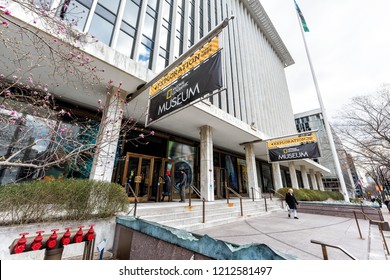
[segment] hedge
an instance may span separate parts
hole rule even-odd
[[[0,186],[0,225],[45,222],[53,220],[83,220],[93,218],[104,218],[112,216],[119,212],[127,211],[129,205],[127,196],[125,190],[121,185],[113,183],[97,181],[76,179],[68,179],[59,181],[48,181],[38,180],[22,183],[12,184]]]

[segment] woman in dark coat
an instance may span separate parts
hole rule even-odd
[[[293,193],[293,189],[290,188],[286,194],[285,200],[288,206],[288,217],[290,218],[292,212],[294,215],[294,219],[298,219],[297,214],[297,205],[299,205],[299,204],[296,199]]]

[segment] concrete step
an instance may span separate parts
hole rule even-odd
[[[243,216],[241,216],[241,208],[239,199],[230,199],[229,204],[226,203],[226,200],[221,200],[210,202],[206,202],[205,208],[206,222],[203,224],[203,206],[201,201],[197,200],[192,201],[191,206],[188,206],[188,202],[186,203],[171,202],[167,203],[147,203],[138,205],[136,216],[141,219],[155,222],[164,225],[176,228],[188,230],[195,230],[219,225],[237,221],[250,217],[267,214],[269,212],[282,210],[280,201],[274,200],[267,200],[267,212],[265,209],[265,204],[263,199],[253,201],[250,199],[243,199]]]

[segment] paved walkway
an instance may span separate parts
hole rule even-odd
[[[371,245],[370,238],[370,226],[368,221],[364,220],[358,220],[363,238],[361,240],[355,219],[311,214],[299,213],[299,219],[291,219],[287,217],[287,212],[283,211],[278,211],[263,216],[244,219],[241,221],[220,226],[200,230],[193,232],[199,234],[206,234],[214,238],[238,244],[263,243],[282,255],[299,260],[323,260],[321,245],[311,243],[311,240],[316,240],[340,246],[353,256],[359,260],[368,260],[370,255]],[[350,258],[339,250],[332,248],[328,248],[328,256],[330,260],[350,260]],[[384,206],[382,210],[386,220],[390,222],[390,216]],[[383,246],[378,249],[380,254],[384,255]],[[388,237],[388,244],[390,244],[390,237]]]

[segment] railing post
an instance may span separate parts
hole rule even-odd
[[[361,206],[361,210],[363,214],[364,220],[366,220],[366,218],[364,214],[364,210],[362,200],[360,204]]]
[[[252,200],[254,203],[254,189],[255,188],[251,187],[252,196]]]
[[[204,198],[202,199],[203,205],[203,223],[205,223],[205,199]]]
[[[241,216],[243,216],[243,208],[242,197],[240,197],[240,204],[241,212]]]
[[[192,192],[193,188],[192,190],[192,185],[189,185],[189,206],[191,206],[191,200]]]
[[[266,212],[268,212],[267,205],[266,196],[264,196],[265,208]]]
[[[360,239],[364,239],[362,236],[362,235],[359,224],[356,213],[356,211],[353,211],[355,219],[358,229],[360,237]]]
[[[272,202],[272,190],[270,193],[270,199]]]
[[[321,244],[322,249],[323,257],[324,260],[328,260],[328,256],[326,246],[327,245]]]
[[[385,247],[386,250],[388,255],[390,254],[389,249],[387,245],[387,243],[385,237],[383,233],[383,222],[379,223],[381,224],[378,224],[381,235],[384,243]]]

